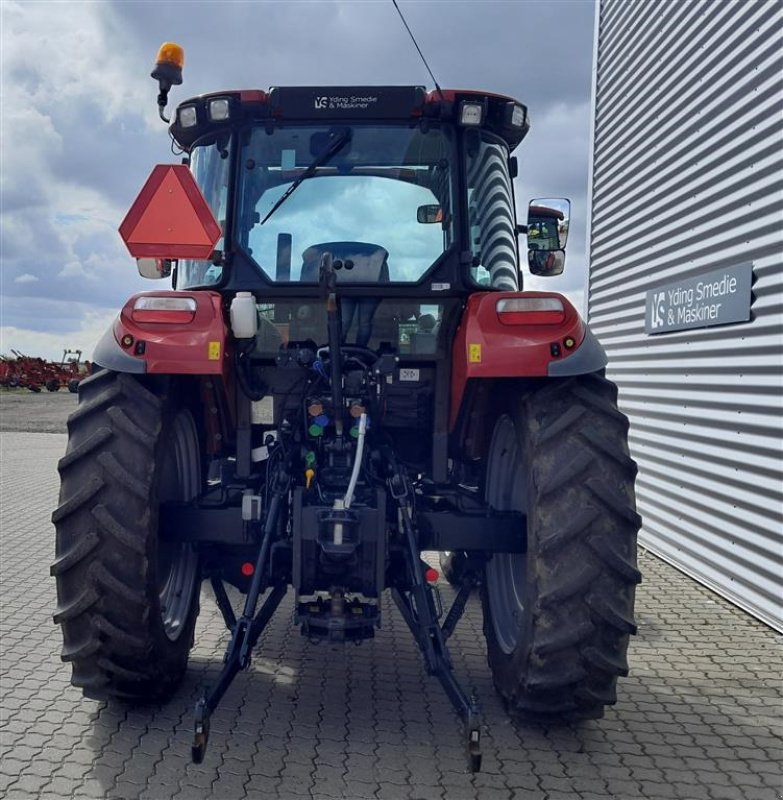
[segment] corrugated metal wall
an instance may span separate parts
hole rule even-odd
[[[783,415],[783,81],[783,5],[777,0],[731,2],[599,0],[597,9],[592,160],[592,202],[588,309],[590,325],[609,353],[611,377],[619,384],[622,409],[632,418],[631,449],[640,466],[637,488],[639,509],[644,519],[641,543],[776,628],[783,630]],[[648,290],[711,270],[736,266],[750,260],[754,269],[752,317],[750,322],[649,336],[645,334],[645,298]]]

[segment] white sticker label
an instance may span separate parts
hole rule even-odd
[[[420,378],[420,370],[411,368],[401,368],[399,373],[399,377],[400,381],[414,381],[418,382]]]
[[[266,396],[260,400],[252,402],[252,424],[258,424],[267,425],[274,424],[274,402],[272,396]]]
[[[431,283],[431,291],[446,291],[450,289],[450,283]]]

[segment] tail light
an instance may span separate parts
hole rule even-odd
[[[514,297],[497,300],[496,310],[500,323],[507,325],[536,325],[559,324],[565,320],[565,309],[561,300],[556,297]]]
[[[131,316],[134,321],[140,323],[153,323],[176,324],[189,323],[194,319],[197,307],[196,301],[193,297],[149,296],[143,296],[136,300],[133,307]]]

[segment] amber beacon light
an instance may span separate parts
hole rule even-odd
[[[184,64],[184,49],[178,44],[171,42],[164,42],[160,47],[157,54],[155,67],[150,75],[159,82],[158,108],[161,119],[166,122],[170,121],[164,114],[164,110],[167,104],[169,91],[173,85],[180,85],[182,81],[182,71]]]

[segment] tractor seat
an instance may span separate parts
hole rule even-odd
[[[342,241],[318,244],[308,247],[303,253],[303,262],[300,278],[300,282],[318,282],[321,258],[324,253],[330,252],[335,260],[353,262],[353,268],[348,269],[344,267],[336,271],[337,283],[370,283],[389,282],[388,251],[379,245],[361,242]]]

